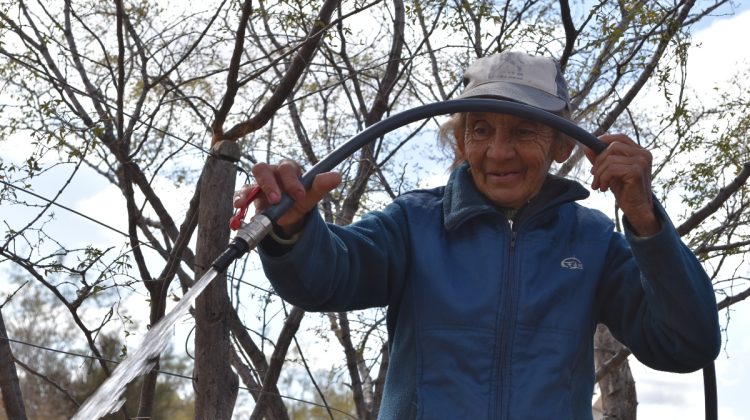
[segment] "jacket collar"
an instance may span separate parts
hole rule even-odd
[[[455,229],[465,222],[479,215],[491,213],[502,214],[502,209],[496,206],[490,201],[476,188],[470,173],[468,164],[464,163],[452,172],[445,187],[443,201],[444,225],[447,230]],[[584,199],[589,196],[589,191],[577,182],[553,175],[548,175],[540,192],[527,203],[515,216],[515,220],[526,219],[547,209],[569,202]]]

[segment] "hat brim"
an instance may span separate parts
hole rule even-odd
[[[551,112],[561,112],[566,108],[567,104],[564,100],[537,89],[528,86],[505,82],[492,81],[471,86],[463,91],[458,97],[459,99],[475,97],[504,99],[522,103],[542,109]]]

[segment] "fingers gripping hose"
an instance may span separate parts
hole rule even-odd
[[[523,118],[544,124],[569,136],[598,154],[608,147],[595,136],[566,119],[545,111],[521,103],[492,99],[482,99],[476,98],[445,101],[421,106],[394,115],[371,126],[353,137],[328,155],[302,176],[301,181],[305,188],[309,188],[317,175],[332,170],[341,162],[368,143],[400,127],[423,119],[441,115],[465,112],[483,112],[507,114]],[[293,201],[289,196],[283,195],[282,200],[276,205],[270,207],[246,224],[241,221],[247,208],[242,208],[232,221],[232,229],[240,229],[229,247],[212,265],[218,271],[224,270],[236,259],[255,247],[272,228],[272,224],[291,208]],[[707,419],[717,419],[717,412],[716,382],[714,365],[712,363],[704,369],[705,411]],[[247,206],[253,200],[247,200]]]

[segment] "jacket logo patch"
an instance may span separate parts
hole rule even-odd
[[[582,270],[583,266],[582,262],[578,259],[574,257],[570,257],[561,261],[561,267],[573,270]]]

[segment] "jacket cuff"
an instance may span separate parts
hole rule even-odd
[[[674,229],[668,216],[665,209],[662,206],[654,197],[653,205],[657,221],[660,225],[659,231],[652,235],[648,236],[639,236],[635,231],[635,230],[625,216],[622,217],[623,225],[626,238],[629,242],[635,242],[648,240],[648,239],[657,237],[664,234],[665,230]]]
[[[286,236],[278,225],[274,224],[272,229],[269,233],[269,235],[276,243],[290,247],[294,245],[298,241],[299,237],[299,232],[289,237]]]
[[[305,231],[310,219],[309,213],[304,222],[303,230],[289,237],[283,232],[279,226],[274,223],[272,229],[269,233],[260,243],[259,249],[264,253],[262,254],[272,257],[280,257],[291,251],[302,235]],[[317,212],[317,207],[310,212]]]

